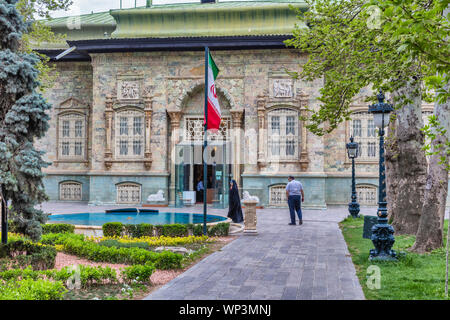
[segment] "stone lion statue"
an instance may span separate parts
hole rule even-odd
[[[244,191],[243,194],[243,200],[250,200],[259,202],[259,198],[256,196],[251,196],[248,191]]]
[[[147,201],[165,201],[164,195],[164,191],[163,190],[159,190],[156,194],[152,194],[148,196]]]

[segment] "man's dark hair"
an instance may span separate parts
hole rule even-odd
[[[294,176],[291,175],[287,178],[294,180],[295,180]]]

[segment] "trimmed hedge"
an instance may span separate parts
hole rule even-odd
[[[30,241],[25,241],[20,239],[18,240],[13,240],[9,241],[6,245],[0,245],[0,258],[12,258],[16,260],[21,266],[31,265],[34,270],[43,270],[50,269],[54,268],[56,256],[57,253],[55,248],[51,246],[37,244]]]
[[[120,237],[122,234],[124,227],[123,229],[123,224],[119,222],[109,222],[111,223],[107,223],[102,226],[103,234],[108,236],[111,237]]]
[[[75,227],[74,225],[68,224],[43,224],[45,225],[41,225],[43,230],[42,232],[43,234],[56,233],[74,233]]]
[[[168,251],[157,253],[139,248],[122,248],[102,246],[96,243],[88,241],[84,241],[68,238],[61,242],[64,252],[88,259],[89,260],[99,262],[121,263],[130,264],[139,264],[154,263],[156,268],[161,269],[177,269],[181,268],[181,264],[183,257],[182,255]]]
[[[156,225],[154,226],[150,224],[123,224],[119,222],[110,222],[112,223],[107,223],[102,226],[103,234],[106,237],[118,237],[126,235],[134,238],[138,238],[146,236],[152,237],[153,236],[182,237],[188,236],[191,234],[199,236],[203,234],[203,225],[199,224],[178,224]],[[230,224],[228,223],[219,223],[208,227],[207,234],[209,236],[227,236]]]

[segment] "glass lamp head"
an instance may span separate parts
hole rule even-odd
[[[358,149],[359,151],[358,143],[354,142],[354,140],[352,136],[350,139],[350,143],[347,143],[346,148],[347,148],[348,156],[351,159],[357,158],[358,156]]]

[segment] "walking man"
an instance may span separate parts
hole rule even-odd
[[[299,220],[299,225],[303,224],[302,223],[302,217],[301,204],[304,200],[304,193],[302,185],[300,182],[295,180],[293,176],[289,176],[288,179],[289,182],[286,187],[286,195],[288,202],[290,212],[291,222],[289,225],[296,225],[295,220],[295,212],[297,213]]]

